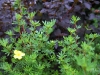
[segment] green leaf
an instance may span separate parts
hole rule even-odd
[[[67,28],[70,33],[75,33],[76,31],[76,29],[75,28],[71,28],[69,27]]]
[[[36,13],[37,12],[30,12],[32,13],[28,13],[28,18],[32,20],[34,17]]]
[[[31,25],[35,27],[42,25],[38,22],[40,21],[36,21],[30,20]]]
[[[0,39],[0,45],[3,45],[1,46],[6,47],[8,43],[8,39],[2,39],[4,38]]]
[[[9,63],[5,62],[1,63],[0,64],[0,69],[6,70],[7,71],[11,71],[11,65]]]
[[[11,30],[7,31],[5,33],[10,36],[14,35],[13,31]]]
[[[54,19],[50,21],[42,21],[44,25],[48,28],[54,27],[52,26],[55,24],[56,20]]]
[[[70,23],[75,24],[76,24],[76,21],[77,23],[80,19],[80,18],[74,15],[73,15],[70,21]]]
[[[22,19],[22,15],[21,15],[17,13],[15,13],[15,17],[17,21],[18,20]]]

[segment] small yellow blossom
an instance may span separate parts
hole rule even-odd
[[[22,59],[22,56],[26,56],[24,55],[26,54],[18,50],[14,50],[14,58],[16,59],[20,59],[18,60]]]

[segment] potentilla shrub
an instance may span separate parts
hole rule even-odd
[[[78,25],[78,26],[76,25],[78,20],[80,20],[80,18],[76,16],[72,16],[72,18],[70,22],[74,25],[74,28],[70,28],[70,27],[66,29],[70,32],[70,35],[67,37],[62,37],[65,39],[57,42],[60,44],[58,45],[62,47],[61,52],[59,52],[58,56],[57,54],[58,58],[58,61],[60,65],[61,66],[59,66],[61,70],[60,69],[61,75],[99,75],[100,73],[100,67],[99,63],[100,61],[100,57],[99,53],[95,52],[98,51],[95,49],[100,49],[97,46],[98,44],[99,46],[99,42],[96,46],[96,43],[95,40],[100,37],[100,35],[96,33],[92,34],[93,33],[89,34],[85,34],[84,40],[82,41],[78,40],[81,38],[77,36],[79,35],[76,34],[78,29],[82,27]]]
[[[53,28],[52,28],[56,21],[56,20],[47,21],[43,21],[43,25],[45,25],[38,30],[36,28],[41,25],[38,21],[33,21],[32,18],[34,17],[35,13],[31,12],[32,13],[28,13],[27,19],[28,17],[30,22],[30,27],[28,27],[25,20],[21,18],[23,17],[23,16],[17,13],[15,15],[16,19],[15,23],[18,25],[12,29],[14,30],[10,30],[6,32],[5,33],[10,37],[5,39],[4,38],[0,39],[0,44],[3,48],[2,53],[3,51],[6,55],[6,57],[4,55],[1,59],[0,65],[0,69],[3,70],[2,74],[5,75],[47,75],[51,73],[53,73],[54,70],[52,70],[56,62],[56,60],[55,62],[56,56],[54,52],[54,46],[56,42],[57,41],[50,40],[48,41],[50,33],[53,31]],[[15,37],[13,36],[17,36],[16,33],[19,33],[19,37]],[[10,60],[10,62],[6,61],[6,59]],[[9,57],[12,59],[10,59],[6,58]],[[27,30],[28,28],[28,32]]]
[[[21,1],[19,0],[17,0],[16,3],[20,9],[20,11],[19,13],[15,13],[15,18],[14,25],[15,25],[13,29],[6,32],[5,33],[10,37],[8,38],[4,38],[0,39],[0,46],[2,46],[3,47],[2,52],[6,53],[5,54],[4,56],[0,57],[0,75],[99,75],[100,66],[99,65],[100,57],[99,53],[96,52],[96,49],[99,49],[98,45],[95,46],[96,42],[95,43],[96,38],[99,38],[100,36],[99,34],[86,34],[83,41],[80,41],[80,37],[77,34],[77,30],[82,27],[79,25],[77,25],[77,23],[80,19],[80,18],[76,16],[72,16],[71,21],[70,21],[74,26],[74,28],[66,28],[66,30],[68,30],[70,34],[71,35],[65,36],[64,35],[63,40],[50,40],[49,37],[50,35],[53,31],[53,27],[56,21],[56,20],[47,21],[43,21],[42,24],[38,21],[33,20],[35,16],[36,12],[28,12],[27,10],[21,3],[17,4],[18,1]],[[54,47],[58,42],[58,46],[62,48],[61,49],[57,54],[55,51]],[[28,24],[26,20],[26,18],[28,20]],[[37,28],[40,27],[39,29]]]
[[[54,73],[54,70],[51,69],[54,68],[54,65],[56,65],[56,60],[55,62],[56,56],[54,52],[54,46],[56,42],[57,41],[49,40],[49,36],[53,30],[53,25],[55,24],[56,20],[47,21],[43,21],[42,24],[39,21],[33,20],[35,16],[36,12],[28,12],[27,10],[21,2],[20,0],[16,0],[15,5],[17,10],[18,8],[19,10],[20,11],[15,13],[15,18],[14,25],[13,29],[6,32],[5,33],[10,37],[3,39],[5,38],[0,39],[0,45],[3,47],[2,52],[6,53],[5,54],[5,56],[2,56],[0,59],[0,75],[47,75],[51,73]],[[36,29],[40,26],[43,26],[38,29]],[[26,21],[27,19],[28,21],[28,22]]]

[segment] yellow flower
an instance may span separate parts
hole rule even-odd
[[[20,59],[18,60],[22,59],[22,56],[26,56],[24,55],[26,54],[18,50],[14,50],[14,58],[16,59]]]

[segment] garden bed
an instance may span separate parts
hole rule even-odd
[[[100,1],[94,0],[96,1],[84,0],[86,1],[78,0],[53,0],[55,1],[49,0],[22,0],[24,1],[19,0],[15,0],[15,3],[14,1],[4,2],[1,9],[0,14],[0,72],[1,70],[0,75],[99,75],[100,73],[100,44],[99,39],[100,41],[100,28],[99,19],[100,9],[99,11],[100,5]]]

